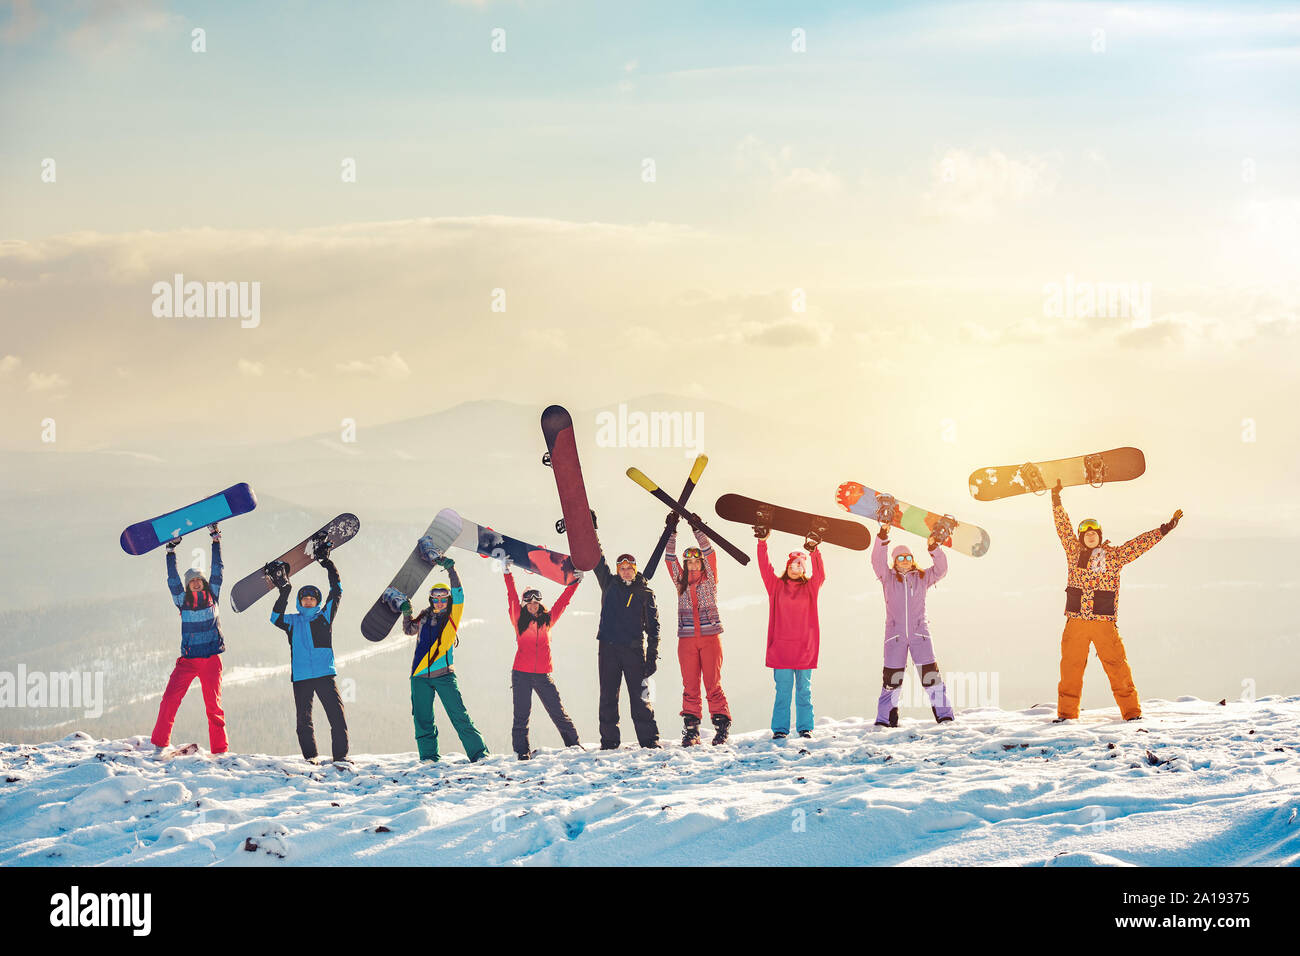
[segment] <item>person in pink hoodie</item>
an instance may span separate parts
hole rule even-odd
[[[529,748],[529,724],[532,696],[535,691],[558,730],[565,747],[579,745],[579,736],[574,724],[563,705],[551,673],[553,668],[550,641],[550,631],[568,605],[581,579],[567,586],[551,608],[547,609],[541,602],[541,592],[534,588],[525,589],[521,602],[512,573],[508,570],[504,575],[510,619],[516,634],[517,651],[512,667],[513,712],[512,743],[519,760],[530,759],[534,752]]]
[[[758,566],[769,598],[769,621],[767,639],[766,665],[774,670],[776,693],[771,726],[774,740],[789,736],[792,696],[795,704],[796,729],[800,737],[811,737],[814,719],[811,689],[812,670],[817,666],[819,647],[818,593],[825,579],[823,560],[814,543],[810,546],[812,573],[808,575],[808,556],[802,551],[790,552],[783,572],[778,578],[769,562],[766,542],[768,528],[756,524]]]

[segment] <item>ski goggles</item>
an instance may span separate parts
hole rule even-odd
[[[796,562],[806,564],[807,558],[806,554],[801,551],[790,552],[788,556],[787,563],[788,564]]]
[[[439,587],[431,589],[429,596],[430,604],[449,603],[451,594],[449,589]]]
[[[693,558],[702,560],[702,552],[700,548],[696,547],[691,547],[684,550],[683,557],[684,560]]]
[[[1078,533],[1082,534],[1090,530],[1100,532],[1101,527],[1098,521],[1093,518],[1082,519],[1078,526]]]
[[[635,570],[636,568],[636,563],[634,558],[631,555],[625,554],[619,557],[615,566],[619,569],[628,568]]]
[[[541,592],[535,589],[525,590],[522,596],[522,602],[525,604],[536,602],[540,602],[541,598]]]
[[[895,563],[902,562],[910,563],[914,563],[914,559],[912,555],[908,554],[903,554],[895,557]]]

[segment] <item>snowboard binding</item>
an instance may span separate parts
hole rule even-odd
[[[817,524],[806,534],[804,542],[804,549],[811,553],[820,545],[829,529],[823,524]]]
[[[275,560],[266,564],[263,569],[263,572],[272,585],[278,588],[288,585],[288,577],[289,565],[285,561]]]
[[[318,562],[328,560],[330,553],[333,548],[333,544],[326,535],[322,534],[315,537],[311,540],[311,553],[313,560]]]
[[[555,529],[558,534],[565,534],[567,527],[566,523],[562,517],[555,522]],[[593,526],[593,530],[598,528],[596,514],[594,510],[589,509],[592,518]]]
[[[933,536],[937,538],[940,544],[946,546],[951,547],[952,543],[952,533],[960,522],[954,517],[950,515],[945,515],[936,521],[931,530]]]
[[[418,553],[422,560],[431,565],[436,566],[439,560],[442,556],[442,552],[438,549],[432,537],[427,535],[419,539],[417,546]]]
[[[883,525],[892,525],[897,513],[897,500],[894,496],[886,494],[877,494],[877,509],[876,520]]]
[[[1019,473],[1023,480],[1027,489],[1037,495],[1042,495],[1048,490],[1046,483],[1038,466],[1032,462],[1028,462],[1021,466]]]
[[[1106,482],[1107,470],[1105,461],[1101,455],[1094,454],[1085,456],[1084,461],[1085,474],[1089,485],[1095,488],[1100,488]]]
[[[381,595],[380,600],[391,610],[395,613],[400,613],[402,604],[408,601],[407,596],[395,588],[390,586]]]
[[[770,533],[771,523],[775,513],[768,509],[761,508],[756,511],[755,522],[753,526],[756,537],[760,539],[766,539]]]

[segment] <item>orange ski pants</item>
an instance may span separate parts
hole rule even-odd
[[[1071,617],[1066,620],[1061,646],[1060,682],[1058,686],[1058,717],[1077,719],[1084,674],[1088,659],[1089,645],[1095,645],[1098,657],[1109,679],[1112,691],[1124,719],[1141,716],[1140,704],[1123,644],[1115,623],[1107,620],[1085,620]]]

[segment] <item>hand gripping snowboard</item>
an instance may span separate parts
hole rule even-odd
[[[567,537],[574,567],[585,571],[594,569],[600,559],[601,551],[583,480],[571,416],[562,406],[551,405],[544,410],[541,417],[541,425],[548,450],[542,461],[553,469],[563,516],[561,528]]]
[[[705,524],[699,516],[687,511],[636,467],[629,467],[626,472],[627,476],[651,493],[654,497],[661,501],[681,517],[686,518],[693,526],[697,526],[707,535],[711,542],[725,551],[742,565],[749,564],[749,556]]]
[[[875,491],[857,482],[850,481],[840,484],[836,492],[836,502],[846,511],[864,517],[873,519],[927,538],[937,531],[941,534],[940,542],[943,546],[976,557],[986,554],[991,539],[984,529],[958,520],[950,515],[940,515],[896,499],[892,496]]]
[[[971,473],[969,480],[970,494],[979,501],[994,500],[1030,492],[1041,494],[1051,489],[1059,478],[1063,486],[1091,485],[1097,488],[1108,482],[1130,480],[1140,477],[1145,471],[1145,460],[1142,451],[1133,447],[1122,447],[1099,453],[1037,463],[981,468]]]
[[[682,492],[676,502],[681,508],[685,507],[698,482],[708,462],[708,457],[702,454],[696,458]],[[648,580],[652,577],[665,550],[669,539],[672,533],[670,529],[665,527],[642,573],[644,577]]]
[[[734,494],[726,494],[717,499],[715,509],[721,518],[749,525],[763,524],[766,528],[802,536],[806,542],[829,543],[854,550],[865,550],[869,548],[872,536],[869,529],[857,522],[800,512]]]
[[[120,545],[126,553],[137,555],[144,554],[171,540],[229,518],[250,512],[255,509],[257,502],[250,484],[240,483],[185,507],[127,527],[120,536]]]
[[[400,615],[401,601],[409,599],[421,585],[433,567],[433,561],[445,553],[462,530],[459,516],[449,508],[439,512],[387,588],[366,614],[361,625],[363,636],[368,640],[377,642],[385,639]]]
[[[349,541],[360,531],[360,520],[353,514],[345,513],[338,516],[316,532],[273,561],[246,576],[235,584],[231,591],[231,606],[235,612],[242,612],[275,588],[269,571],[277,563],[285,565],[286,576],[291,577],[314,562],[314,552],[321,542],[327,541],[335,548]]]
[[[570,556],[556,552],[503,535],[489,528],[462,519],[460,532],[451,545],[502,562],[508,560],[513,567],[537,574],[565,586],[579,580]]]

